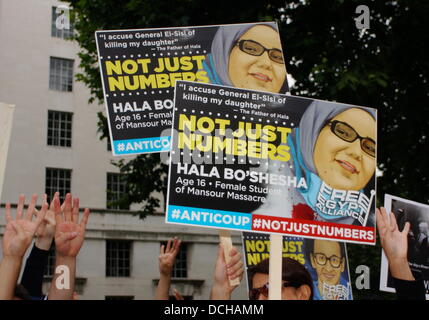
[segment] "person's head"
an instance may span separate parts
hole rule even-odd
[[[428,223],[426,222],[420,222],[418,226],[419,226],[419,232],[421,233],[428,234],[429,228]]]
[[[322,240],[317,239],[308,241],[311,265],[316,272],[318,277],[319,284],[324,283],[330,285],[336,285],[340,283],[341,274],[345,269],[345,251],[343,246],[341,246],[339,242],[334,241]]]
[[[290,258],[283,258],[282,263],[282,300],[312,300],[313,298],[312,280],[310,274],[302,264],[297,261]],[[269,259],[265,259],[256,265],[249,268],[250,276],[250,300],[264,300],[268,299],[269,283]]]
[[[266,91],[277,93],[287,91],[287,87],[286,72],[280,38],[276,25],[271,23],[264,23],[251,26],[247,25],[241,25],[224,27],[220,27],[213,41],[212,48],[212,54],[217,73],[224,84],[242,88]]]
[[[300,137],[301,149],[306,166],[332,188],[346,190],[361,190],[366,186],[375,173],[376,163],[375,159],[376,151],[376,125],[375,114],[372,109],[329,103],[322,101],[314,101],[307,109],[300,122]]]

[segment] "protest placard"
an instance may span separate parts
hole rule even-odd
[[[375,181],[374,176],[376,164],[376,114],[374,109],[286,95],[191,82],[177,81],[173,127],[173,142],[170,163],[166,222],[198,226],[294,235],[312,238],[323,238],[367,244],[375,244]]]
[[[273,21],[263,23],[148,29],[96,31],[96,39],[113,155],[125,155],[169,151],[174,89],[175,81],[180,80],[193,81],[256,89],[273,92],[287,92],[286,70],[277,25]]]
[[[313,287],[313,300],[353,300],[348,260],[346,247],[344,243],[334,241],[306,239],[299,237],[295,237],[283,236],[282,251],[281,249],[283,259],[287,258],[295,260],[304,266],[311,278]],[[256,273],[259,273],[258,282],[265,282],[261,278],[265,268],[266,260],[270,258],[271,249],[269,235],[260,233],[247,232],[243,232],[242,237],[245,260],[248,289],[250,298],[257,298],[254,293],[250,294],[254,288],[253,284],[254,282],[253,278]],[[289,264],[283,265],[282,280],[291,283],[302,281],[302,276],[299,276],[300,271],[296,270]]]
[[[9,144],[12,126],[13,114],[14,110],[14,106],[0,102],[0,198],[1,200],[2,190],[3,184],[6,166]]]
[[[428,242],[429,238],[429,205],[416,202],[410,200],[387,194],[385,194],[384,202],[384,206],[390,214],[390,219],[395,218],[400,232],[402,231],[406,222],[410,222],[410,228],[407,239],[408,253],[408,263],[412,272],[416,278],[423,279],[426,290],[426,299],[429,299],[429,246]],[[389,270],[389,264],[383,249],[382,254],[380,278],[380,291],[395,292],[393,280]]]

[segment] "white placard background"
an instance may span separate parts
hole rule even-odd
[[[14,105],[10,105],[5,103],[0,102],[0,199],[1,201],[2,190],[5,173],[7,158],[8,151],[13,119]]]

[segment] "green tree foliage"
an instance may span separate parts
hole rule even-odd
[[[328,6],[326,1],[289,1],[284,13],[289,23],[281,24],[282,43],[286,49],[286,60],[290,62],[288,69],[297,82],[292,90],[293,94],[372,107],[378,109],[378,166],[384,175],[377,180],[378,204],[382,205],[384,193],[388,193],[425,203],[429,203],[429,140],[429,64],[428,53],[429,27],[429,3],[418,1],[330,1]],[[348,245],[351,275],[359,264],[371,266],[371,291],[353,291],[356,297],[380,295],[376,290],[379,285],[380,248],[379,241],[376,247],[356,245]],[[355,13],[355,8],[363,3],[370,8],[370,29],[365,31],[358,30],[353,19],[360,15]]]
[[[405,1],[309,0],[283,1],[271,0],[247,1],[157,0],[68,0],[78,18],[75,27],[78,32],[76,39],[81,47],[80,55],[82,72],[77,77],[90,88],[93,99],[101,103],[103,98],[95,44],[94,31],[105,29],[150,28],[265,21],[277,20],[279,24],[288,71],[296,81],[292,90],[293,94],[378,108],[378,165],[383,174],[378,180],[378,203],[382,203],[384,192],[427,203],[429,199],[429,144],[428,140],[429,128],[429,49],[429,2],[413,0]],[[141,217],[155,210],[159,204],[157,199],[151,196],[152,191],[166,192],[166,165],[160,163],[158,154],[140,156],[128,162],[121,161],[117,164],[126,175],[129,189],[127,201],[140,203],[144,201]],[[380,260],[380,247],[349,245],[350,269],[352,276],[357,265],[362,264],[371,266],[371,290],[364,292],[354,291],[358,298],[368,294],[377,295]],[[370,10],[370,30],[358,30],[354,19],[360,15],[354,11],[358,5],[367,5]],[[107,129],[105,116],[99,113],[101,138],[107,137]]]
[[[288,24],[282,24],[282,38],[286,51],[286,58],[290,63],[287,70],[297,79],[293,94],[378,108],[378,159],[379,169],[383,171],[383,176],[378,179],[378,196],[388,193],[429,204],[429,136],[429,63],[428,54],[429,28],[429,3],[418,1],[331,1],[328,7],[324,1],[306,1],[306,6],[299,1],[289,2],[285,14],[292,21]],[[353,17],[358,17],[354,9],[360,4],[366,4],[370,9],[370,29],[363,32],[357,29]]]

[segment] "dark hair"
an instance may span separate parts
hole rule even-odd
[[[15,297],[24,300],[32,300],[32,298],[29,293],[27,289],[21,284],[19,284],[15,287],[14,296]]]
[[[306,255],[309,261],[311,258],[311,254],[315,253],[314,252],[314,242],[318,239],[306,239],[305,242],[306,251]],[[337,242],[340,248],[341,259],[344,260],[345,260],[346,254],[345,250],[345,246],[340,243],[341,242],[334,241],[332,242]],[[331,241],[329,240],[325,240],[319,239],[322,241]]]
[[[286,281],[291,282],[297,285],[297,288],[303,285],[308,285],[311,292],[309,300],[313,300],[313,282],[311,277],[304,265],[295,260],[290,258],[284,257],[282,260],[282,280]],[[269,258],[264,260],[253,266],[248,269],[249,279],[250,288],[252,289],[252,282],[253,278],[256,273],[269,274]]]

